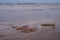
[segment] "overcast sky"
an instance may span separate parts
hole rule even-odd
[[[60,0],[0,0],[0,3],[60,3]]]

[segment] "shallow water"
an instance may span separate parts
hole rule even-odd
[[[44,7],[42,7],[43,9],[42,11],[38,10],[38,8],[40,9],[39,7],[37,7],[37,10],[35,9],[35,10],[32,10],[33,6],[31,8],[25,8],[25,7],[22,8],[21,7],[19,8],[19,6],[17,6],[17,8],[15,7],[15,4],[14,7],[11,8],[9,7],[7,8],[5,7],[5,9],[3,9],[4,7],[1,8],[1,6],[0,6],[0,35],[1,35],[1,38],[2,40],[7,40],[10,39],[10,40],[13,40],[14,39],[14,40],[19,40],[20,38],[21,40],[60,40],[60,35],[59,34],[60,34],[60,10],[56,10],[54,9],[54,10],[49,9],[53,7],[56,7],[55,5],[54,6],[51,5],[52,7],[49,7],[49,5],[44,5],[44,6],[47,6],[44,8]],[[21,33],[21,32],[16,31],[16,30],[11,28],[11,25],[14,24],[14,25],[18,25],[18,24],[20,25],[24,23],[25,24],[31,22],[32,21],[40,22],[41,19],[47,18],[47,19],[54,19],[56,21],[56,25],[54,29],[51,29],[51,30],[42,30],[42,31],[36,31],[36,32],[32,32],[32,33]],[[57,7],[59,7],[58,5]],[[26,11],[29,10],[29,11]],[[19,10],[19,9],[21,9]],[[41,6],[42,6],[42,5]],[[14,7],[15,7],[15,8]],[[49,7],[49,8],[48,8]],[[13,9],[12,8],[13,8]],[[18,9],[19,8],[19,9]],[[24,9],[23,8],[24,8]],[[32,10],[32,11],[31,11]]]

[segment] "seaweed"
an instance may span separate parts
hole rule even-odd
[[[40,24],[43,26],[55,26],[55,24]]]

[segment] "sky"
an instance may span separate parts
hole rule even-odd
[[[0,0],[0,3],[60,3],[60,0]]]

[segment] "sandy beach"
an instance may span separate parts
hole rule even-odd
[[[56,5],[48,4],[50,5],[44,4],[28,4],[30,5],[26,4],[23,4],[19,5],[0,5],[0,40],[60,40],[60,5]],[[38,27],[36,28],[41,28],[36,30],[37,31],[27,33],[21,32],[16,30],[11,27],[11,25],[15,25],[19,26],[22,25],[26,25],[24,24],[28,25],[32,25]],[[56,25],[54,26],[56,27],[52,28],[47,29],[49,28],[46,29],[42,29],[40,24],[42,23],[45,24],[43,23],[52,23],[50,24],[54,23]],[[50,20],[51,21],[51,19],[55,21],[50,22],[48,21]],[[44,20],[45,20],[45,21],[44,22]],[[47,21],[48,22],[46,22],[46,21]],[[37,25],[36,26],[36,24],[37,24]]]

